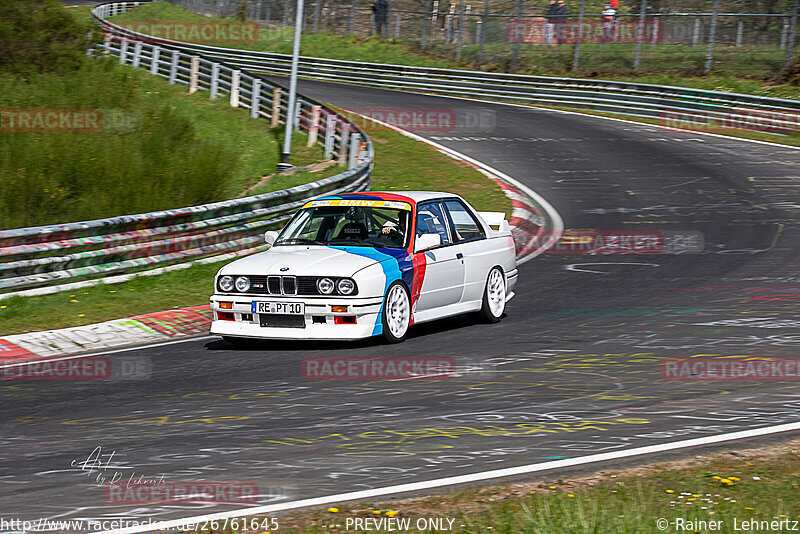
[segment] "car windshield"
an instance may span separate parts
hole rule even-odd
[[[367,201],[331,200],[309,202],[293,218],[281,233],[274,245],[316,245],[365,246],[377,248],[405,248],[407,245],[411,206],[402,202],[378,201]]]

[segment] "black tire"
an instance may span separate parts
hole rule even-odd
[[[504,312],[506,303],[506,281],[502,270],[498,267],[493,267],[489,272],[484,289],[481,308],[478,314],[478,318],[482,321],[488,323],[496,323],[500,321]],[[496,283],[498,279],[494,278],[499,274],[499,278],[502,282],[502,306],[498,310],[497,301],[490,302],[490,283]]]
[[[409,292],[405,285],[399,281],[395,281],[388,288],[385,295],[381,313],[382,329],[382,336],[383,340],[390,344],[401,343],[406,339],[410,325],[411,311],[411,304]],[[390,316],[391,312],[390,307],[389,297],[396,294],[397,297],[404,296],[406,315],[405,324],[405,328],[402,333],[398,332],[399,336],[392,332],[390,325],[390,321],[394,324],[394,320]],[[402,303],[394,303],[399,306]],[[397,308],[396,312],[401,311]],[[403,293],[395,293],[401,291]]]
[[[255,339],[238,337],[232,336],[222,336],[222,339],[229,344],[237,348],[250,348],[254,347],[258,345],[259,341]]]

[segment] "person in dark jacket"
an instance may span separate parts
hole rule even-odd
[[[388,21],[390,8],[390,4],[389,0],[377,0],[371,7],[374,14],[377,34],[382,35],[384,27],[388,27]]]
[[[546,22],[544,28],[544,39],[546,44],[554,44],[555,24],[558,6],[557,4],[557,0],[550,0],[548,8],[545,14]]]
[[[568,12],[564,0],[557,0],[557,6],[554,12],[553,19],[555,26],[555,33],[558,44],[566,43],[565,26],[568,16]]]

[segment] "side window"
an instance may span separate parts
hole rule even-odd
[[[449,200],[444,203],[446,209],[449,213],[455,235],[456,242],[484,238],[485,234],[481,226],[473,216],[461,202],[454,200]]]
[[[448,245],[453,242],[449,234],[445,220],[445,216],[439,203],[432,203],[420,205],[417,210],[416,227],[416,235],[427,233],[439,234],[440,236],[442,245]]]

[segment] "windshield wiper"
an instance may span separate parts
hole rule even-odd
[[[306,244],[325,245],[325,243],[315,240],[303,238],[293,238],[289,239],[282,240],[276,243],[276,245],[291,244]]]
[[[331,245],[340,245],[361,246],[372,246],[372,244],[366,241],[358,241],[346,239],[334,239],[327,242],[326,244]]]

